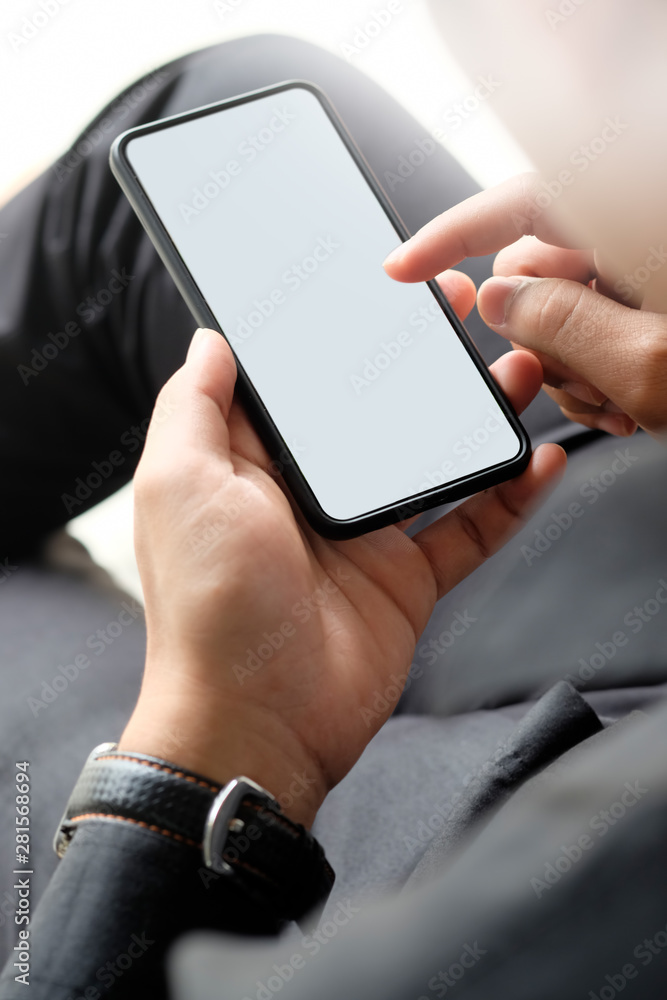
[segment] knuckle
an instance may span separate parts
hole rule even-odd
[[[501,249],[497,254],[493,266],[493,275],[506,276],[528,273],[533,273],[532,264],[536,249],[535,237],[523,236],[508,247]]]
[[[560,360],[567,364],[572,364],[572,354],[576,354],[583,338],[581,332],[591,322],[590,309],[595,308],[587,299],[585,287],[554,279],[545,279],[539,283],[539,297],[535,304],[536,308],[535,322],[537,335],[541,342],[554,347]]]
[[[201,476],[201,467],[193,458],[175,451],[163,452],[158,456],[147,454],[143,457],[137,468],[134,479],[135,502],[150,506],[166,503],[183,482],[197,483]]]
[[[472,544],[474,550],[476,550],[481,560],[484,561],[488,559],[492,551],[488,544],[483,532],[475,519],[471,517],[465,505],[459,505],[454,512],[464,533]]]
[[[522,215],[524,224],[523,231],[524,236],[531,237],[535,235],[535,221],[542,213],[537,201],[540,190],[539,185],[539,175],[535,172],[525,172],[515,177],[518,209]]]
[[[134,496],[136,505],[151,507],[164,496],[169,487],[169,477],[166,469],[149,462],[141,462],[137,469],[134,479]]]
[[[663,431],[667,426],[667,319],[650,315],[640,326],[632,347],[633,359],[633,371],[628,379],[627,410],[645,429],[656,432]]]

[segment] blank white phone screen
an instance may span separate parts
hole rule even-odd
[[[126,148],[130,164],[323,510],[334,519],[353,519],[513,459],[521,449],[518,438],[427,285],[396,283],[385,274],[381,262],[401,240],[317,98],[308,90],[298,86],[131,139]]]

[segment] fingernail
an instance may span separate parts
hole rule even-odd
[[[607,397],[602,392],[582,383],[568,382],[564,382],[561,388],[577,399],[590,405],[599,407],[607,401]],[[606,412],[613,412],[608,409],[605,407]],[[614,412],[623,412],[619,409]]]
[[[197,328],[190,343],[187,354],[187,361],[193,360],[206,344],[208,340],[208,335],[210,331],[204,328]]]
[[[540,279],[522,276],[515,277],[494,277],[486,280],[480,288],[478,295],[478,309],[482,318],[487,325],[497,328],[505,325],[512,302],[518,290],[526,284]]]
[[[615,414],[624,414],[625,412],[621,407],[614,403],[611,399],[607,399],[603,404],[601,408],[605,412]]]
[[[630,417],[611,414],[606,414],[600,416],[596,421],[598,428],[610,434],[617,436],[628,436],[635,432],[636,426],[635,422]]]

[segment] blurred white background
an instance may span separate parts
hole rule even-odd
[[[489,186],[530,165],[493,114],[493,94],[453,127],[445,115],[472,95],[477,82],[466,78],[431,21],[425,0],[247,0],[5,0],[0,10],[0,91],[6,95],[0,110],[0,197],[5,197],[62,154],[98,110],[134,79],[184,52],[250,33],[274,32],[299,36],[351,61],[395,95],[429,131],[434,131],[482,186]],[[131,539],[131,486],[70,523],[70,530],[127,590],[140,595]],[[378,30],[378,12],[387,24]]]

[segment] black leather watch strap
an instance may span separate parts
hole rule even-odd
[[[206,839],[205,864],[215,872],[239,881],[283,918],[296,920],[323,905],[336,878],[319,844],[305,828],[283,815],[276,800],[268,792],[247,779],[238,777],[225,787],[161,759],[141,754],[119,752],[113,744],[103,744],[91,753],[74,788],[53,845],[62,858],[79,824],[96,818],[136,824],[193,849],[202,849]]]

